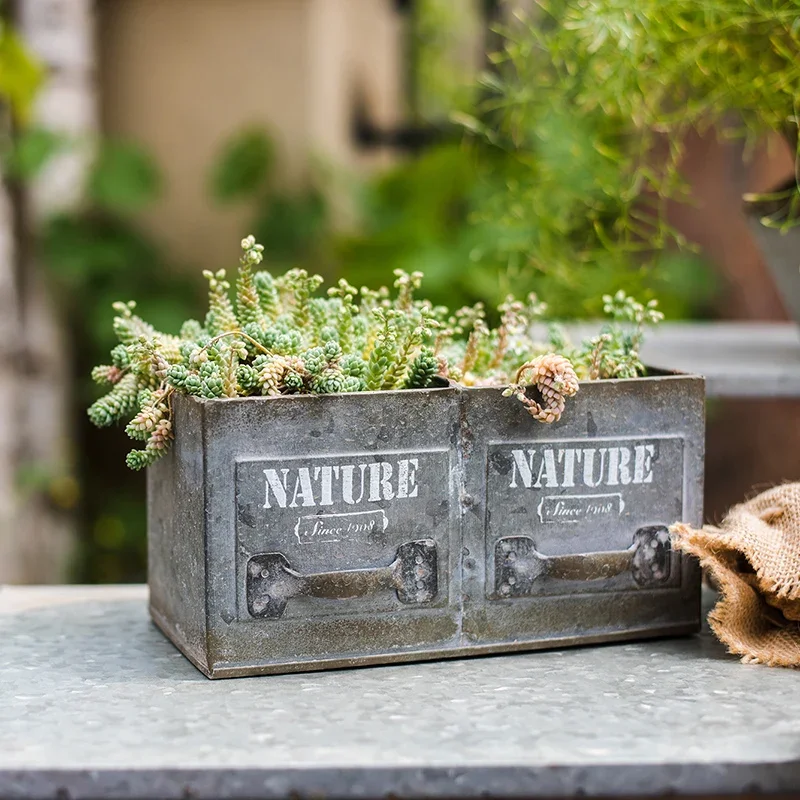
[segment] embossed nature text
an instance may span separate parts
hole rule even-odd
[[[591,488],[653,483],[653,461],[657,453],[655,444],[646,443],[632,446],[586,447],[550,447],[512,450],[513,463],[509,488],[569,488],[579,486]]]
[[[417,457],[392,461],[375,461],[342,465],[275,469],[267,468],[263,470],[265,478],[265,499],[263,508],[268,509],[275,507],[284,508],[330,506],[339,503],[354,505],[417,497],[419,489],[417,478],[419,463]]]

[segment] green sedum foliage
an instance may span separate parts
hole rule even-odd
[[[260,395],[323,394],[425,388],[432,385],[438,373],[468,385],[505,386],[529,358],[558,352],[567,357],[579,378],[633,378],[645,372],[638,355],[645,325],[661,320],[654,300],[645,307],[621,292],[604,298],[606,312],[614,320],[598,336],[574,348],[557,326],[550,326],[549,341],[537,344],[531,337],[531,325],[547,308],[532,294],[524,304],[510,297],[499,307],[500,325],[492,330],[487,324],[482,303],[453,313],[416,297],[423,273],[397,270],[393,297],[387,288],[358,290],[343,279],[322,297],[315,295],[324,279],[296,268],[275,279],[267,271],[252,272],[262,261],[264,248],[251,236],[244,238],[234,301],[224,270],[204,273],[209,285],[209,307],[204,323],[186,320],[178,336],[161,333],[135,313],[135,303],[115,303],[114,331],[119,343],[111,351],[110,364],[94,367],[91,378],[110,389],[87,410],[91,422],[102,428],[127,419],[126,434],[144,446],[127,454],[127,465],[135,471],[147,467],[166,451],[173,437],[171,398],[175,392],[209,400]]]

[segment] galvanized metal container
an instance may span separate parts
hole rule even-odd
[[[701,378],[666,375],[634,380],[583,383],[560,422],[548,426],[533,421],[520,404],[496,390],[451,386],[415,391],[203,401],[182,396],[175,399],[175,443],[171,453],[148,471],[150,601],[153,620],[208,677],[229,677],[414,660],[693,632],[699,625],[699,570],[694,562],[671,550],[666,526],[678,519],[701,523],[705,388]]]

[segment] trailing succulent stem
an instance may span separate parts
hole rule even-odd
[[[638,357],[645,326],[661,320],[654,301],[645,306],[621,293],[603,299],[610,322],[598,336],[573,348],[560,328],[550,325],[548,343],[537,343],[531,339],[531,325],[546,309],[533,294],[523,303],[510,296],[500,308],[501,320],[497,329],[490,329],[481,303],[454,313],[415,297],[423,274],[396,271],[394,296],[387,288],[358,290],[342,279],[322,297],[316,295],[323,279],[295,269],[276,279],[267,271],[251,272],[262,262],[264,249],[251,235],[240,242],[243,251],[233,300],[224,270],[204,273],[209,283],[209,307],[203,324],[188,319],[177,336],[160,333],[134,313],[135,303],[115,303],[114,330],[120,343],[111,350],[110,362],[91,371],[94,381],[106,387],[106,394],[92,404],[87,414],[98,427],[125,422],[128,435],[143,446],[128,453],[127,462],[132,469],[146,468],[167,451],[173,438],[172,403],[175,392],[203,399],[330,393],[429,388],[438,374],[474,386],[507,386],[506,394],[516,395],[536,419],[548,423],[559,419],[567,399],[578,390],[578,378],[634,377],[644,372]],[[529,384],[539,391],[535,399],[527,394]]]

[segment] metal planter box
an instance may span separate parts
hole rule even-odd
[[[699,569],[693,561],[671,550],[666,526],[677,520],[701,523],[705,389],[701,378],[667,375],[642,379],[583,383],[560,422],[548,426],[533,421],[520,404],[493,389],[447,387],[416,391],[202,401],[176,397],[174,449],[148,474],[150,601],[153,620],[207,676],[217,678],[385,663],[694,632],[699,627]]]

